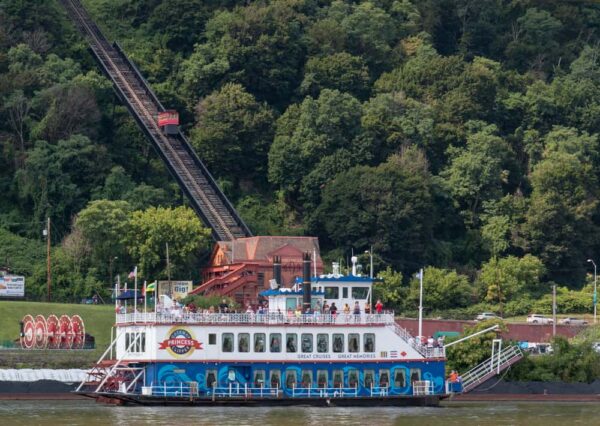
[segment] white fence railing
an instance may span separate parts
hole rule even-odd
[[[279,324],[334,325],[394,324],[394,312],[389,312],[378,314],[338,314],[334,315],[328,314],[311,314],[291,315],[275,312],[271,312],[263,314],[241,313],[186,313],[178,311],[163,312],[129,313],[116,315],[116,324],[123,324],[138,323],[142,324],[153,323],[177,323],[200,324],[266,324],[275,325]]]
[[[413,382],[413,395],[432,395],[436,392],[434,390],[434,385],[433,381],[427,380],[423,381],[417,381]]]

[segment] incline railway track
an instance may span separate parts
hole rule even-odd
[[[157,122],[157,114],[165,109],[135,66],[124,53],[118,44],[110,44],[79,0],[60,0],[74,24],[86,38],[93,54],[106,76],[111,80],[119,97],[129,110],[189,199],[193,208],[207,226],[211,228],[213,237],[217,240],[233,240],[237,238],[252,236],[251,232],[222,192],[207,169],[195,153],[184,135],[180,132],[174,135],[164,134]]]

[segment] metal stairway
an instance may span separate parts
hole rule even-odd
[[[112,82],[117,93],[150,141],[190,201],[192,207],[207,226],[211,228],[213,238],[224,241],[253,235],[218,186],[183,134],[169,135],[163,133],[157,122],[157,113],[166,111],[137,68],[124,53],[118,44],[110,45],[79,0],[60,0],[71,19],[82,34],[86,37],[92,52],[104,73]]]
[[[523,354],[521,350],[518,346],[509,346],[494,354],[487,360],[483,362],[466,373],[462,377],[462,392],[467,393],[486,381],[503,371],[523,358]]]

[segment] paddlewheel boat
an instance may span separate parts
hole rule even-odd
[[[261,295],[268,300],[268,309],[261,313],[190,313],[164,308],[171,302],[167,295],[162,298],[163,309],[155,312],[117,314],[114,338],[110,346],[76,392],[107,402],[152,405],[329,405],[333,406],[384,405],[437,405],[440,399],[447,396],[445,377],[445,352],[443,347],[426,347],[395,322],[393,311],[365,313],[365,308],[371,299],[373,279],[355,274],[343,276],[334,265],[334,274],[310,277],[310,254],[304,258],[302,283],[288,288],[278,287],[278,270],[270,288]],[[326,305],[338,307],[337,313],[323,313],[321,308]],[[343,312],[344,304],[360,308],[348,314]],[[302,305],[302,313],[295,309]]]

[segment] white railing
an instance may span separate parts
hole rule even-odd
[[[486,360],[463,375],[461,379],[462,387],[463,392],[467,392],[490,377],[502,371],[509,366],[516,360],[522,358],[523,354],[521,350],[518,346],[509,346],[489,359]]]
[[[412,386],[413,390],[413,395],[432,395],[435,393],[434,390],[434,385],[433,381],[427,380],[423,381],[417,381],[413,382]]]
[[[421,343],[418,339],[414,337],[404,328],[399,325],[394,321],[390,323],[385,323],[399,336],[420,354],[427,358],[441,358],[445,357],[445,348],[442,346],[434,347],[430,347]]]
[[[247,398],[275,398],[280,396],[281,389],[276,387],[250,387],[246,384],[242,385],[238,383],[231,383],[226,387],[212,387],[212,394],[214,397]],[[206,395],[211,395],[210,390]]]
[[[394,313],[390,312],[379,314],[338,314],[334,315],[328,314],[311,314],[291,315],[275,312],[271,312],[263,314],[241,313],[185,313],[181,311],[171,311],[167,312],[159,312],[116,314],[116,324],[126,324],[137,323],[141,324],[154,323],[176,323],[199,324],[267,324],[274,325],[283,324],[316,325],[350,325],[379,324],[384,325],[395,324]]]
[[[323,398],[350,397],[358,397],[358,386],[352,387],[296,387],[294,386],[292,389],[292,397]]]

